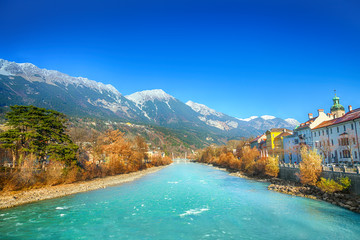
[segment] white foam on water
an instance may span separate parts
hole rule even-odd
[[[177,181],[171,182],[170,181],[167,183],[172,184],[178,184],[178,182]]]
[[[61,217],[65,216],[65,214],[60,214],[60,218]]]
[[[68,207],[56,207],[56,210],[61,210],[68,209]]]
[[[179,215],[181,217],[192,215],[196,215],[201,214],[201,213],[209,210],[209,208],[198,208],[194,209],[191,209],[187,211],[184,211],[186,212]]]
[[[16,223],[16,226],[20,226],[24,224],[22,223]]]

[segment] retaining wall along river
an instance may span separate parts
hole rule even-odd
[[[322,177],[324,178],[337,180],[338,178],[347,177],[351,180],[350,192],[355,194],[360,195],[360,174],[356,172],[352,172],[336,171],[323,170],[321,176]],[[300,180],[298,176],[296,175],[300,173],[298,166],[288,165],[281,165],[280,168],[279,175],[278,177],[282,179],[287,180],[299,182]]]

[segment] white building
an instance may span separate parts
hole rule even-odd
[[[301,125],[294,129],[294,134],[290,136],[284,137],[284,157],[285,163],[298,163],[301,161],[300,152],[300,148],[303,146],[308,146],[309,148],[313,148],[314,144],[312,133],[311,134],[312,129],[316,127],[323,122],[333,119],[332,114],[325,114],[323,109],[318,109],[318,117],[313,117],[313,113],[309,113],[308,116],[309,119],[305,122],[300,124]]]
[[[360,108],[353,110],[351,106],[349,106],[349,112],[345,114],[345,110],[338,111],[344,108],[339,104],[336,109],[339,113],[339,117],[322,123],[313,129],[312,131],[314,146],[323,157],[325,163],[351,163],[352,161],[359,164],[359,159],[360,147],[359,143],[360,125]]]

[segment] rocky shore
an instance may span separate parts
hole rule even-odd
[[[299,183],[283,180],[278,178],[274,178],[256,177],[248,176],[240,172],[232,172],[225,168],[222,168],[208,164],[209,165],[215,167],[216,169],[223,170],[230,172],[229,175],[238,177],[262,182],[266,182],[270,183],[267,189],[274,191],[295,196],[304,197],[319,200],[325,201],[338,206],[348,209],[353,212],[360,213],[360,196],[351,194],[341,193],[326,193],[315,187],[311,187],[305,186]]]
[[[315,187],[303,186],[297,183],[292,182],[279,179],[271,179],[270,182],[271,183],[268,187],[268,189],[274,191],[291,195],[296,196],[303,197],[320,200],[325,201],[330,203],[350,210],[354,212],[360,213],[360,196],[350,194],[340,193],[327,193],[322,191]]]
[[[87,181],[77,182],[75,183],[52,186],[36,189],[20,191],[10,192],[6,192],[0,193],[0,209],[8,208],[24,204],[38,201],[48,199],[56,198],[82,192],[90,191],[111,186],[133,181],[146,175],[161,170],[167,166],[161,166],[159,167],[155,167],[140,171],[127,174],[123,174],[115,176],[111,176],[103,178],[99,178]]]

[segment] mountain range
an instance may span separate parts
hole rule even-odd
[[[182,129],[195,134],[210,143],[215,138],[229,139],[234,138],[254,136],[262,133],[268,129],[276,127],[293,128],[300,123],[293,118],[283,119],[266,115],[259,117],[255,116],[243,119],[230,116],[212,109],[202,104],[191,101],[184,103],[160,89],[140,91],[127,96],[122,95],[116,88],[109,84],[105,84],[81,77],[72,77],[66,74],[53,70],[42,69],[30,63],[16,63],[0,59],[0,106],[4,112],[11,105],[33,105],[57,110],[73,117],[91,117],[105,120],[122,121],[127,121],[144,124],[149,124],[178,130]]]

